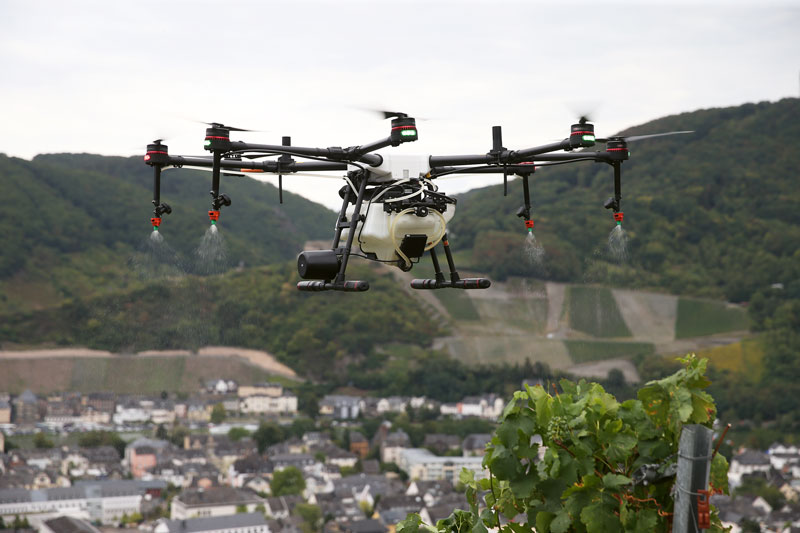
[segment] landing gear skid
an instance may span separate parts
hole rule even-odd
[[[461,278],[456,270],[446,233],[442,239],[442,243],[450,271],[450,281],[447,281],[442,271],[435,251],[435,247],[430,249],[429,251],[435,272],[435,279],[413,279],[410,284],[411,288],[421,290],[432,290],[444,288],[473,289],[485,289],[491,287],[491,281],[487,278]]]

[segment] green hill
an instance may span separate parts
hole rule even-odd
[[[105,157],[90,155],[59,154],[39,156],[30,161],[0,155],[0,187],[4,193],[4,216],[7,224],[0,249],[0,311],[35,309],[57,304],[66,298],[75,299],[128,287],[140,277],[127,263],[149,243],[152,191],[152,170],[138,158]],[[285,204],[279,205],[275,187],[245,177],[223,176],[223,189],[233,200],[232,206],[223,210],[219,225],[227,250],[226,266],[267,264],[295,257],[307,240],[328,238],[336,214],[297,195],[284,194]],[[204,265],[196,259],[195,252],[208,226],[210,176],[206,173],[184,170],[169,170],[162,175],[162,200],[172,205],[173,213],[164,217],[161,233],[174,255],[171,259],[182,271],[203,273]]]
[[[426,347],[440,331],[425,312],[384,269],[368,267],[356,261],[352,266],[352,279],[368,279],[372,287],[366,295],[339,293],[303,293],[295,289],[298,278],[292,263],[240,270],[223,275],[203,277],[192,275],[151,282],[135,289],[73,301],[51,309],[0,316],[0,343],[28,346],[44,343],[63,346],[75,345],[121,353],[132,353],[155,349],[195,349],[210,345],[234,346],[265,350],[302,375],[317,378],[332,378],[343,374],[349,365],[372,353],[377,345],[396,341]]]
[[[672,293],[721,298],[737,302],[748,301],[754,293],[775,283],[783,283],[787,291],[800,292],[800,262],[796,253],[800,246],[800,190],[796,185],[800,171],[800,153],[791,142],[800,135],[800,100],[792,98],[773,103],[749,104],[731,108],[702,110],[659,119],[622,133],[639,134],[677,130],[695,130],[693,134],[651,139],[630,144],[631,159],[623,165],[622,193],[630,260],[620,265],[605,249],[613,223],[610,212],[602,209],[603,200],[613,194],[613,175],[609,165],[588,163],[539,169],[530,179],[537,239],[544,244],[546,254],[543,269],[526,261],[523,254],[525,227],[513,213],[522,204],[521,181],[511,182],[509,197],[503,198],[501,185],[472,191],[459,197],[458,215],[450,226],[454,244],[459,249],[472,249],[473,255],[464,254],[475,268],[490,272],[495,278],[532,275],[558,281],[589,282],[630,287],[655,287]]]

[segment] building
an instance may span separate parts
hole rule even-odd
[[[449,451],[461,450],[461,438],[456,435],[451,435],[435,433],[429,433],[431,434],[426,434],[423,443],[423,447],[427,448],[438,454],[443,454]]]
[[[60,517],[47,520],[42,522],[40,528],[39,533],[99,533],[101,531],[88,522],[73,517],[65,516]]]
[[[406,432],[399,430],[388,434],[381,444],[380,447],[380,453],[381,461],[385,463],[398,463],[401,452],[411,446],[410,438]]]
[[[259,395],[250,395],[241,399],[239,403],[239,409],[242,413],[257,414],[286,415],[296,415],[298,408],[298,400],[297,396],[288,392],[284,392],[279,396]]]
[[[15,423],[20,424],[28,424],[37,422],[41,420],[41,412],[38,398],[33,392],[28,389],[14,399],[15,417]]]
[[[462,455],[466,457],[473,456],[483,456],[485,453],[486,445],[493,439],[491,434],[486,433],[484,434],[470,434],[466,436],[461,445],[462,451]]]
[[[767,474],[771,468],[770,458],[766,453],[755,450],[748,449],[733,457],[729,467],[728,478],[732,489],[740,484],[743,476],[759,473]]]
[[[173,499],[170,516],[172,520],[184,520],[192,518],[202,518],[237,514],[237,510],[245,509],[249,513],[256,512],[256,507],[264,504],[264,500],[251,491],[222,486],[205,489],[186,489]]]
[[[244,513],[222,516],[218,516],[180,520],[159,519],[155,524],[152,530],[153,533],[203,533],[207,532],[220,533],[272,533],[262,512],[255,512],[251,513]]]
[[[259,383],[251,386],[247,385],[239,386],[237,395],[241,398],[245,398],[251,396],[257,396],[280,397],[284,392],[284,387],[278,383],[271,383],[267,382],[265,383]]]
[[[124,514],[130,515],[141,511],[142,500],[159,494],[168,487],[165,482],[157,481],[118,480],[120,481],[82,481],[71,487],[29,490],[25,489],[0,489],[0,514],[7,522],[17,516],[44,520],[62,515],[91,520],[106,524],[113,524],[118,522]]]
[[[328,416],[339,419],[354,419],[358,417],[362,409],[362,399],[358,397],[342,395],[326,395],[319,403],[319,413],[324,416]]]
[[[459,475],[463,467],[475,473],[477,478],[486,477],[481,457],[446,457],[436,456],[428,450],[423,448],[409,448],[403,450],[398,461],[398,466],[408,474],[410,479],[424,481],[444,479],[455,485],[459,480]]]
[[[349,451],[357,455],[361,460],[365,459],[369,454],[370,449],[369,442],[362,433],[355,431],[351,431],[349,435],[350,444],[349,447]]]
[[[157,465],[159,456],[170,444],[166,441],[143,438],[139,438],[125,447],[125,462],[134,478],[140,478]]]
[[[11,417],[12,411],[10,402],[8,400],[0,398],[0,424],[7,424],[11,423]]]

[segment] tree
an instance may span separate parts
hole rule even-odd
[[[15,530],[26,529],[30,529],[30,524],[27,517],[20,519],[19,515],[15,515],[14,519],[12,523],[11,528]]]
[[[438,533],[486,533],[488,528],[498,528],[501,533],[517,533],[535,528],[538,533],[666,532],[674,505],[671,493],[675,478],[659,474],[674,461],[683,424],[711,425],[716,415],[713,399],[703,390],[711,383],[704,377],[707,362],[690,355],[680,360],[684,368],[662,380],[650,382],[638,392],[638,398],[620,403],[596,383],[560,381],[561,391],[551,395],[539,385],[516,392],[506,408],[482,462],[489,472],[489,479],[474,480],[472,472],[463,470],[459,480],[465,484],[469,511],[458,510],[435,525]],[[716,455],[712,464],[711,484],[714,488],[727,493],[727,462],[723,456]],[[398,525],[398,533],[415,533],[431,527],[422,525],[418,515],[411,515]],[[641,482],[643,474],[649,471],[648,465],[657,465],[655,480],[647,484]],[[721,532],[721,521],[713,514],[711,531]],[[528,523],[511,522],[519,514],[527,517]],[[485,508],[481,509],[478,495],[485,492]],[[539,460],[542,445],[544,453]]]
[[[54,444],[53,440],[48,437],[45,433],[39,432],[41,433],[36,433],[33,439],[33,443],[36,448],[53,448]]]
[[[84,447],[89,447],[112,446],[116,449],[120,457],[124,456],[124,450],[127,445],[126,441],[119,436],[116,432],[102,431],[89,431],[80,435],[78,439],[78,445]]]
[[[156,430],[155,435],[156,438],[162,440],[166,440],[168,437],[168,432],[164,424],[159,424]]]
[[[256,441],[259,453],[263,453],[265,449],[269,446],[283,441],[285,437],[283,429],[278,424],[271,422],[261,422],[257,430],[253,433],[252,437]]]
[[[240,427],[232,427],[228,433],[228,437],[233,441],[238,441],[250,435],[250,433],[247,429]]]
[[[235,509],[236,514],[240,514],[247,513],[247,506],[243,504],[239,504],[241,505],[237,505]]]
[[[226,414],[224,407],[221,403],[213,405],[212,411],[210,417],[210,421],[215,424],[220,424],[225,420]]]
[[[295,467],[290,466],[281,470],[274,472],[271,487],[272,496],[300,495],[305,488],[305,482],[301,471]]]
[[[320,530],[322,523],[322,513],[320,507],[316,505],[305,503],[298,503],[293,510],[294,514],[302,518],[303,522],[302,526],[303,533],[314,533]]]

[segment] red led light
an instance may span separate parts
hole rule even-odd
[[[146,154],[144,157],[144,161],[149,161],[151,158],[150,154]]]

